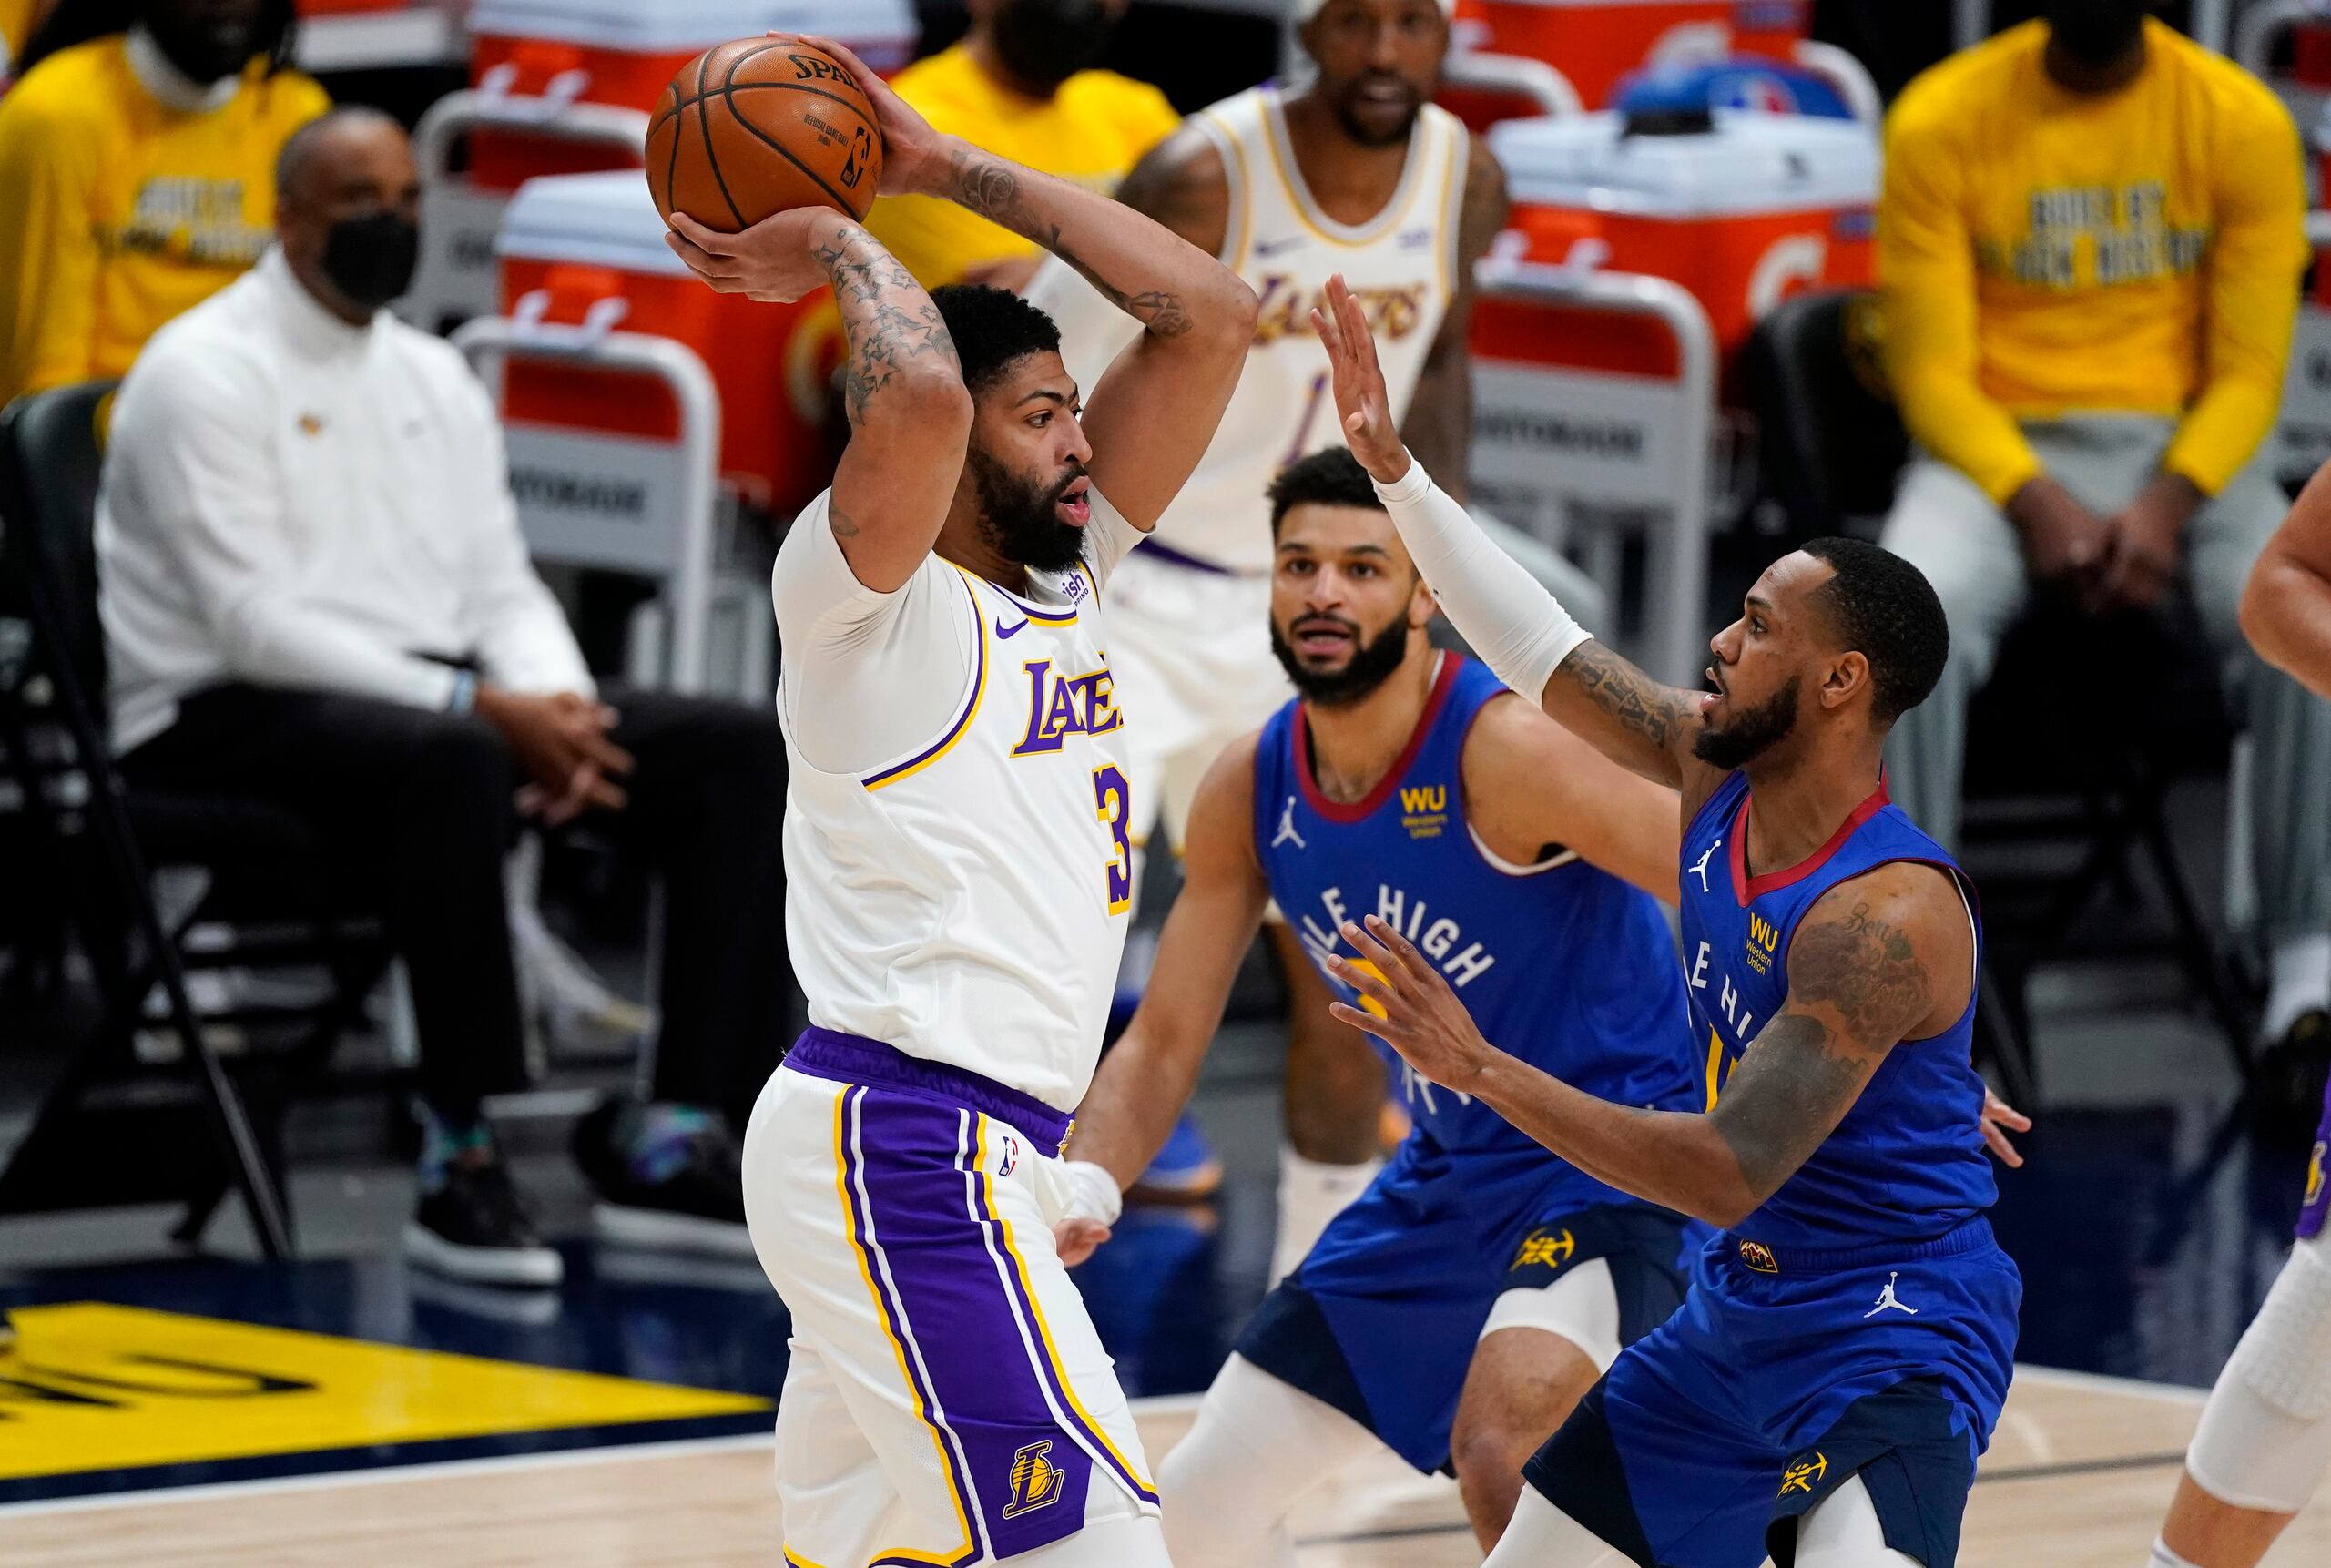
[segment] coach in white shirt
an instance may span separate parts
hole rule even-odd
[[[309,819],[387,921],[411,977],[422,1051],[422,1196],[406,1241],[415,1257],[471,1278],[553,1283],[559,1258],[534,1237],[479,1114],[480,1098],[519,1083],[522,1030],[500,867],[524,809],[555,827],[582,814],[658,858],[667,893],[654,1101],[608,1106],[578,1132],[578,1155],[602,1197],[601,1217],[618,1236],[747,1249],[732,1138],[779,1053],[791,990],[782,942],[784,749],[773,711],[641,691],[604,707],[559,607],[531,569],[514,516],[495,410],[457,351],[380,309],[408,283],[416,247],[417,178],[404,132],[377,111],[343,108],[294,134],[279,166],[279,242],[250,274],[157,333],[118,396],[97,527],[117,742],[134,783],[261,798]]]

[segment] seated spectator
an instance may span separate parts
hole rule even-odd
[[[2151,608],[2176,585],[2190,594],[2258,756],[2250,815],[2264,933],[2272,944],[2267,1036],[2325,1027],[2331,984],[2331,708],[2249,653],[2236,620],[2245,577],[2286,507],[2259,453],[2280,401],[2306,248],[2301,146],[2289,116],[2262,83],[2146,15],[2143,0],[2050,0],[2046,14],[1931,69],[1909,87],[1890,115],[1879,225],[1879,274],[1892,379],[1919,453],[1906,474],[1882,542],[1918,565],[1939,591],[1949,620],[1951,659],[1936,695],[1898,726],[1889,747],[1895,797],[1946,844],[1955,840],[1968,700],[1990,677],[2000,640],[2040,593],[2092,614]]]
[[[410,978],[421,1046],[422,1197],[405,1245],[415,1258],[474,1279],[546,1284],[559,1269],[525,1219],[479,1110],[482,1096],[518,1086],[523,1048],[501,862],[524,813],[554,827],[579,817],[658,859],[667,897],[653,1104],[610,1105],[578,1132],[578,1156],[601,1196],[603,1227],[618,1237],[748,1250],[733,1138],[779,1053],[791,991],[782,932],[783,745],[773,712],[641,690],[601,698],[555,603],[531,569],[518,529],[494,406],[457,351],[381,310],[407,285],[417,249],[417,171],[403,131],[377,111],[341,108],[296,132],[281,153],[280,239],[251,273],[159,331],[118,395],[97,526],[117,738],[127,777],[143,786],[249,795],[306,817],[382,910]]]
[[[23,77],[0,98],[0,404],[25,392],[125,373],[154,330],[229,283],[253,264],[269,241],[274,213],[273,161],[289,133],[329,107],[321,87],[287,66],[292,0],[78,0],[59,7],[26,46]]]
[[[968,0],[972,24],[962,40],[901,72],[891,86],[942,135],[958,135],[1020,163],[1110,194],[1143,155],[1176,127],[1180,118],[1160,90],[1115,73],[1089,68],[1099,59],[1128,0]],[[1043,253],[1033,244],[953,203],[920,196],[878,199],[867,227],[927,289],[964,280],[1019,290],[1034,274]]]

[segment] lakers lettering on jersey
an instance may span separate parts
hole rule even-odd
[[[792,767],[786,820],[789,946],[814,1024],[977,1074],[1068,1111],[1081,1100],[1097,1056],[1133,895],[1134,792],[1127,778],[1127,714],[1118,701],[1099,622],[1099,585],[1138,535],[1095,492],[1086,564],[1063,573],[1033,573],[1013,592],[932,556],[894,594],[878,595],[857,584],[833,539],[823,497],[800,516],[780,551],[775,586],[785,652],[779,705]]]
[[[1261,303],[1257,328],[1240,381],[1213,444],[1157,529],[1158,540],[1187,555],[1242,572],[1267,572],[1270,557],[1267,487],[1281,468],[1338,438],[1326,355],[1308,320],[1331,275],[1342,274],[1369,315],[1395,414],[1404,418],[1453,291],[1469,137],[1462,124],[1437,107],[1425,106],[1411,134],[1401,181],[1381,211],[1364,225],[1342,225],[1326,215],[1303,182],[1277,90],[1267,86],[1236,96],[1193,117],[1223,160],[1228,189],[1228,222],[1221,260],[1250,285]]]

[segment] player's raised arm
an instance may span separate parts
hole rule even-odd
[[[2242,628],[2260,656],[2321,696],[2331,696],[2331,463],[2313,477],[2254,565],[2239,608]]]
[[[940,136],[846,48],[822,37],[807,39],[843,62],[873,104],[885,134],[885,193],[898,178],[903,190],[948,199],[1042,246],[1081,273],[1101,294],[1141,324],[1142,332],[1088,392],[1080,422],[1094,453],[1089,465],[1094,484],[1131,524],[1147,530],[1178,493],[1207,447],[1236,385],[1258,310],[1252,290],[1216,259],[1127,206],[1060,178],[1034,171],[954,137]]]
[[[1339,977],[1384,1009],[1380,1018],[1339,1002],[1336,1016],[1388,1042],[1420,1073],[1442,1087],[1476,1096],[1550,1150],[1612,1186],[1724,1227],[1738,1224],[1776,1193],[1843,1118],[1889,1051],[1901,1041],[1937,1032],[1963,1013],[1973,978],[1972,935],[1962,901],[1941,871],[1915,862],[1891,862],[1832,890],[1803,919],[1789,951],[1787,1002],[1742,1054],[1715,1109],[1704,1114],[1648,1111],[1606,1102],[1565,1084],[1484,1042],[1442,974],[1406,939],[1373,916],[1343,934],[1382,978],[1339,957],[1328,960]]]
[[[739,233],[723,234],[675,211],[667,244],[714,289],[769,301],[790,301],[830,283],[848,342],[842,379],[851,435],[837,470],[830,507],[831,527],[853,574],[865,586],[887,593],[903,585],[931,552],[960,479],[973,412],[952,343],[930,296],[865,229],[839,211],[819,206],[783,211]],[[892,175],[886,168],[882,189],[891,192]]]
[[[1226,748],[1198,789],[1189,818],[1180,891],[1166,922],[1150,981],[1133,1020],[1104,1056],[1079,1112],[1066,1156],[1076,1193],[1074,1212],[1055,1227],[1064,1260],[1073,1266],[1105,1237],[1122,1194],[1155,1157],[1193,1091],[1201,1064],[1217,1030],[1240,963],[1259,929],[1269,893],[1254,850],[1253,803],[1256,736]]]
[[[1700,699],[1695,695],[1664,685],[1588,635],[1534,577],[1501,552],[1412,458],[1394,427],[1387,390],[1364,311],[1339,276],[1328,283],[1328,309],[1311,313],[1329,354],[1334,392],[1346,441],[1376,484],[1411,555],[1454,626],[1502,679],[1618,763],[1653,780],[1683,789],[1685,812],[1694,810],[1720,774],[1693,756]]]

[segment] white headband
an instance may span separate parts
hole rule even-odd
[[[1296,0],[1296,18],[1298,23],[1309,21],[1328,4],[1329,0]],[[1437,0],[1445,16],[1452,16],[1457,0]]]

